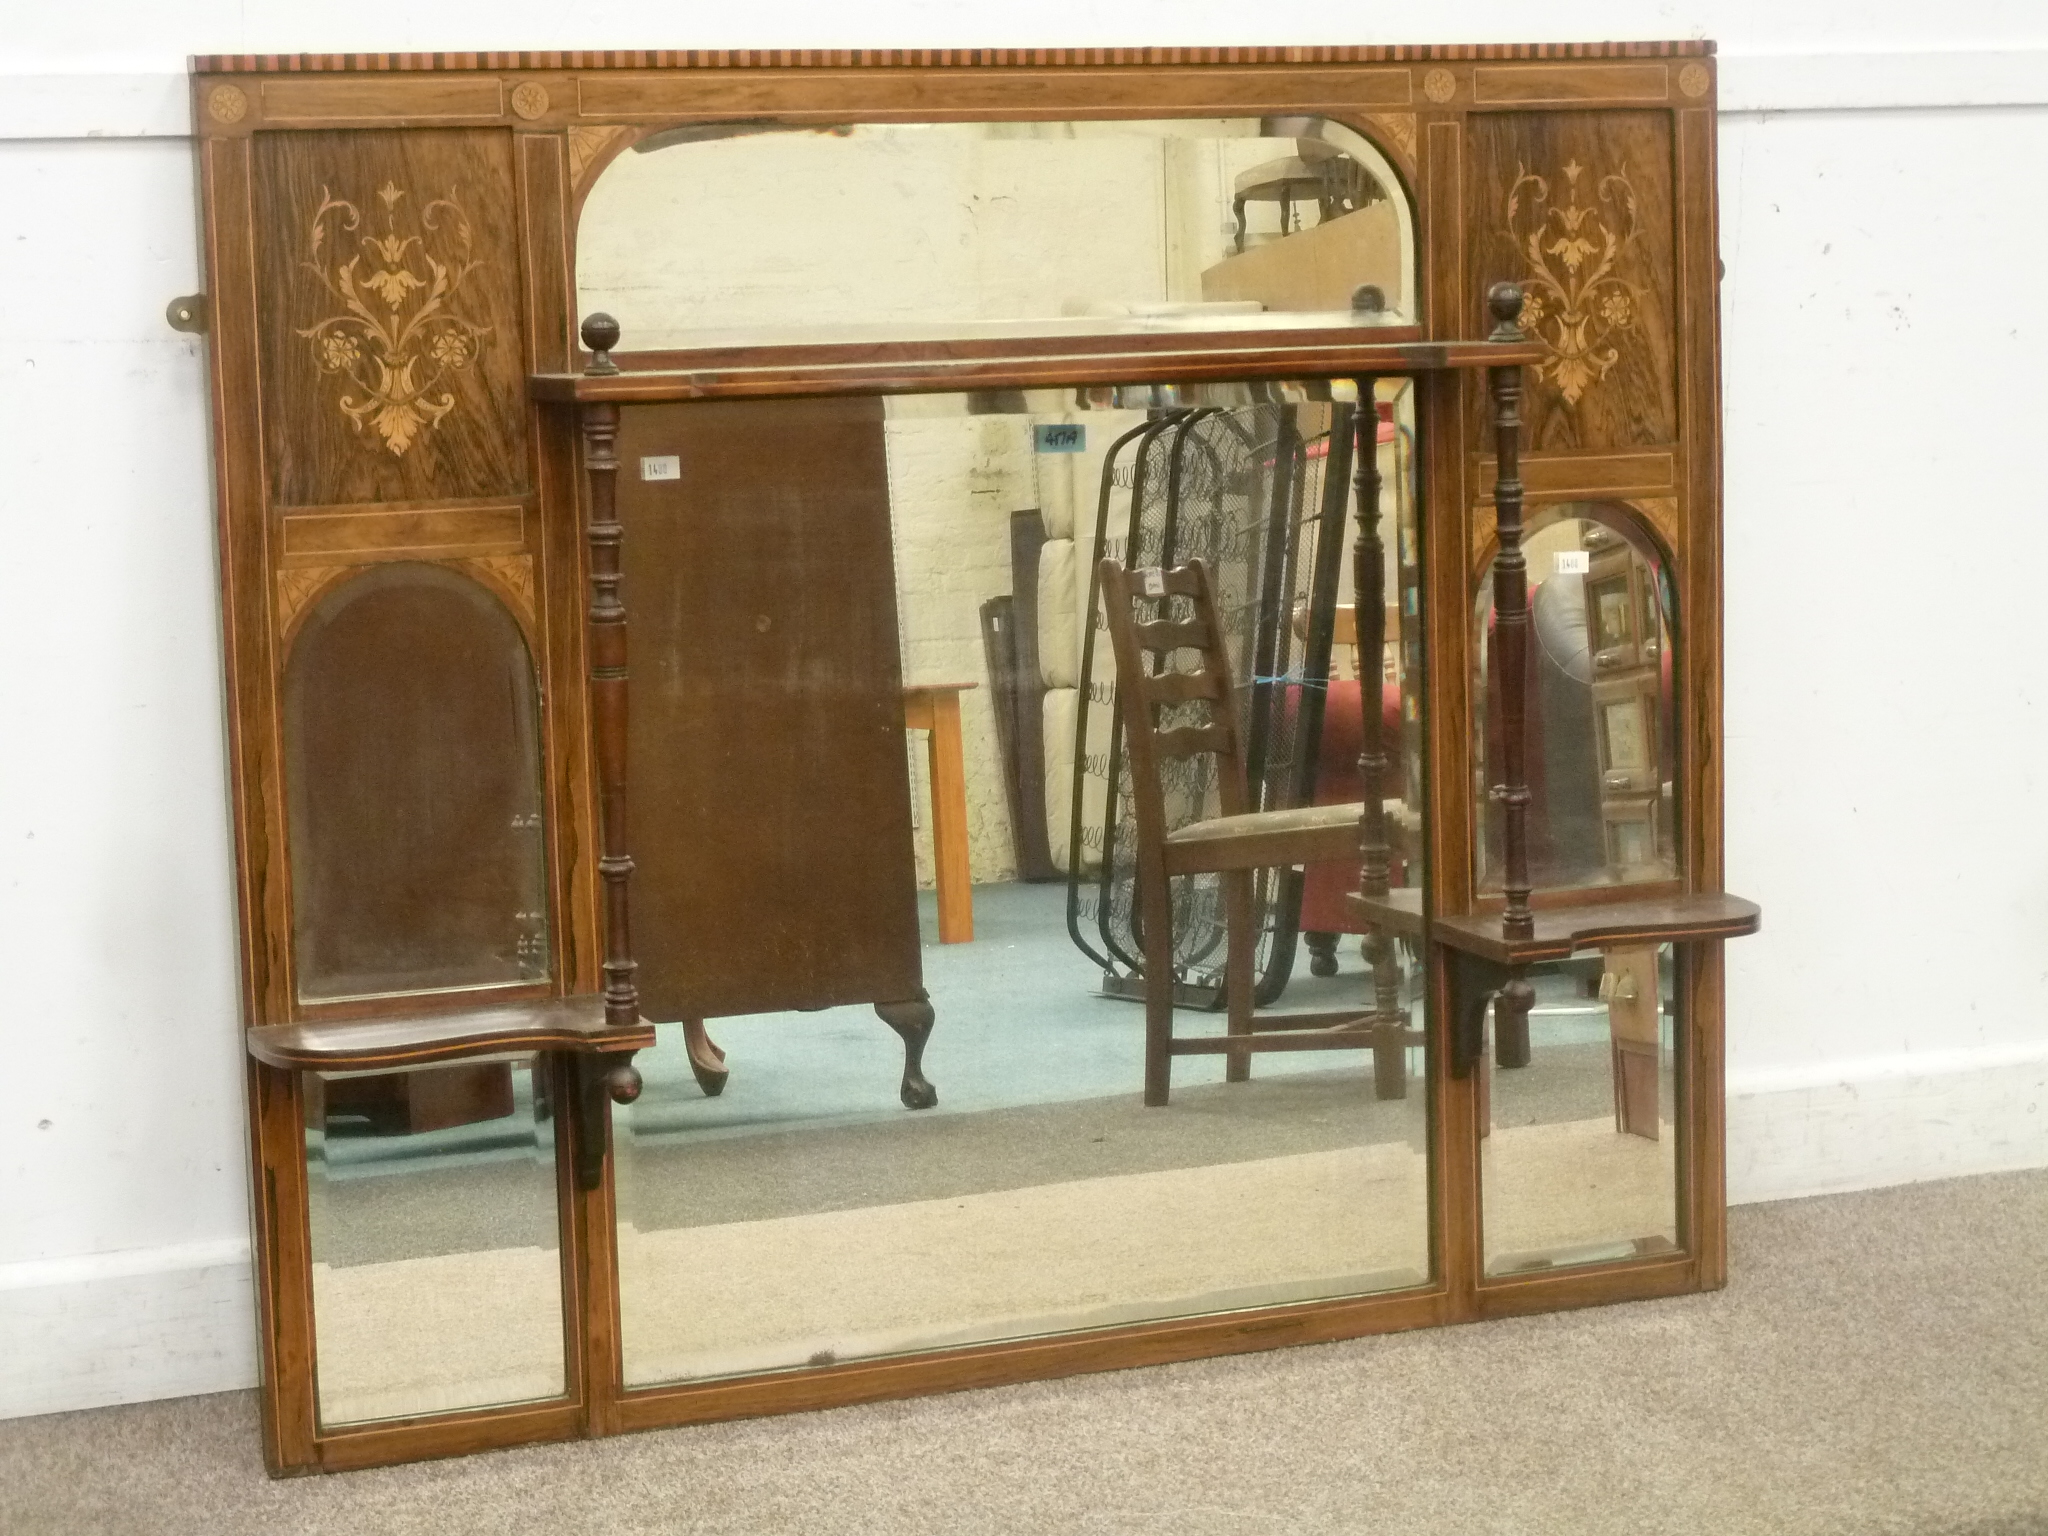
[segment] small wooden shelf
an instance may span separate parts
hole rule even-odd
[[[1757,904],[1722,892],[1673,895],[1647,901],[1537,909],[1533,914],[1534,933],[1527,938],[1505,939],[1499,912],[1436,919],[1429,928],[1432,939],[1459,951],[1502,965],[1519,965],[1565,958],[1578,949],[1622,943],[1672,943],[1733,938],[1758,932],[1761,912]]]
[[[266,1064],[281,1069],[339,1071],[392,1070],[514,1052],[557,1050],[594,1054],[637,1051],[655,1045],[655,1027],[644,1022],[628,1028],[609,1028],[604,1021],[604,999],[597,995],[581,995],[456,1012],[259,1026],[246,1031],[247,1053]]]
[[[1419,938],[1423,933],[1422,893],[1419,888],[1402,888],[1390,891],[1384,898],[1370,897],[1358,892],[1350,893],[1345,899],[1350,913],[1355,919],[1402,937]]]
[[[1126,385],[1254,379],[1396,375],[1490,366],[1522,366],[1542,361],[1547,353],[1531,342],[1423,341],[1416,327],[1350,323],[1348,317],[1264,316],[1265,328],[1183,329],[1044,335],[1001,333],[991,335],[792,343],[778,337],[761,337],[749,344],[733,337],[685,350],[620,354],[626,369],[613,373],[545,373],[528,376],[529,394],[541,401],[622,404],[706,399]]]

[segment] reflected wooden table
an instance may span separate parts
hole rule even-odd
[[[939,940],[943,945],[973,940],[972,894],[959,694],[979,685],[968,682],[906,685],[903,690],[905,729],[927,731],[931,819],[937,891]]]

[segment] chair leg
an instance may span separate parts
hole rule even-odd
[[[1252,871],[1234,870],[1221,874],[1226,920],[1226,954],[1225,977],[1228,1036],[1249,1041],[1252,1035],[1253,983],[1256,941],[1253,925]],[[1250,1050],[1232,1050],[1226,1057],[1226,1082],[1245,1082],[1250,1076]]]
[[[1401,980],[1398,951],[1393,936],[1377,928],[1365,937],[1363,948],[1374,979],[1376,1035],[1372,1048],[1375,1095],[1379,1100],[1398,1100],[1407,1096],[1406,1051],[1406,1023],[1401,1002]]]
[[[1148,871],[1141,862],[1137,878],[1140,918],[1142,922],[1146,1018],[1144,1100],[1146,1107],[1164,1107],[1169,1101],[1174,1001],[1173,946],[1170,892],[1164,871]]]

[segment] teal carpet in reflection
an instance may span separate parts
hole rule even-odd
[[[952,946],[936,943],[936,897],[920,893],[924,978],[937,1015],[924,1069],[940,1095],[936,1113],[966,1113],[1131,1094],[1143,1085],[1143,1008],[1138,1002],[1099,996],[1100,973],[1066,935],[1064,885],[1000,884],[975,888],[975,941]],[[732,1078],[720,1099],[706,1100],[690,1075],[679,1028],[661,1028],[658,1047],[637,1057],[646,1085],[632,1112],[635,1132],[747,1133],[849,1123],[906,1113],[896,1099],[902,1056],[900,1040],[867,1006],[713,1020],[711,1034],[726,1051]],[[1326,1010],[1365,1004],[1370,994],[1355,943],[1348,946],[1337,978],[1309,977],[1305,949],[1276,1011]],[[1365,1053],[1333,1052],[1260,1056],[1252,1069],[1260,1077],[1360,1069]],[[1191,1057],[1174,1062],[1174,1088],[1223,1082],[1222,1057]],[[1222,1015],[1182,1010],[1176,1026],[1184,1034],[1222,1032]]]

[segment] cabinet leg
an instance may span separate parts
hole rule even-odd
[[[715,1097],[722,1093],[730,1074],[723,1050],[709,1037],[704,1020],[684,1020],[685,1048],[693,1075],[705,1097]]]
[[[927,994],[921,989],[913,998],[875,1003],[876,1014],[903,1039],[905,1054],[904,1068],[899,1097],[905,1107],[913,1110],[929,1108],[937,1103],[937,1091],[922,1075],[922,1054],[934,1024],[935,1014]]]

